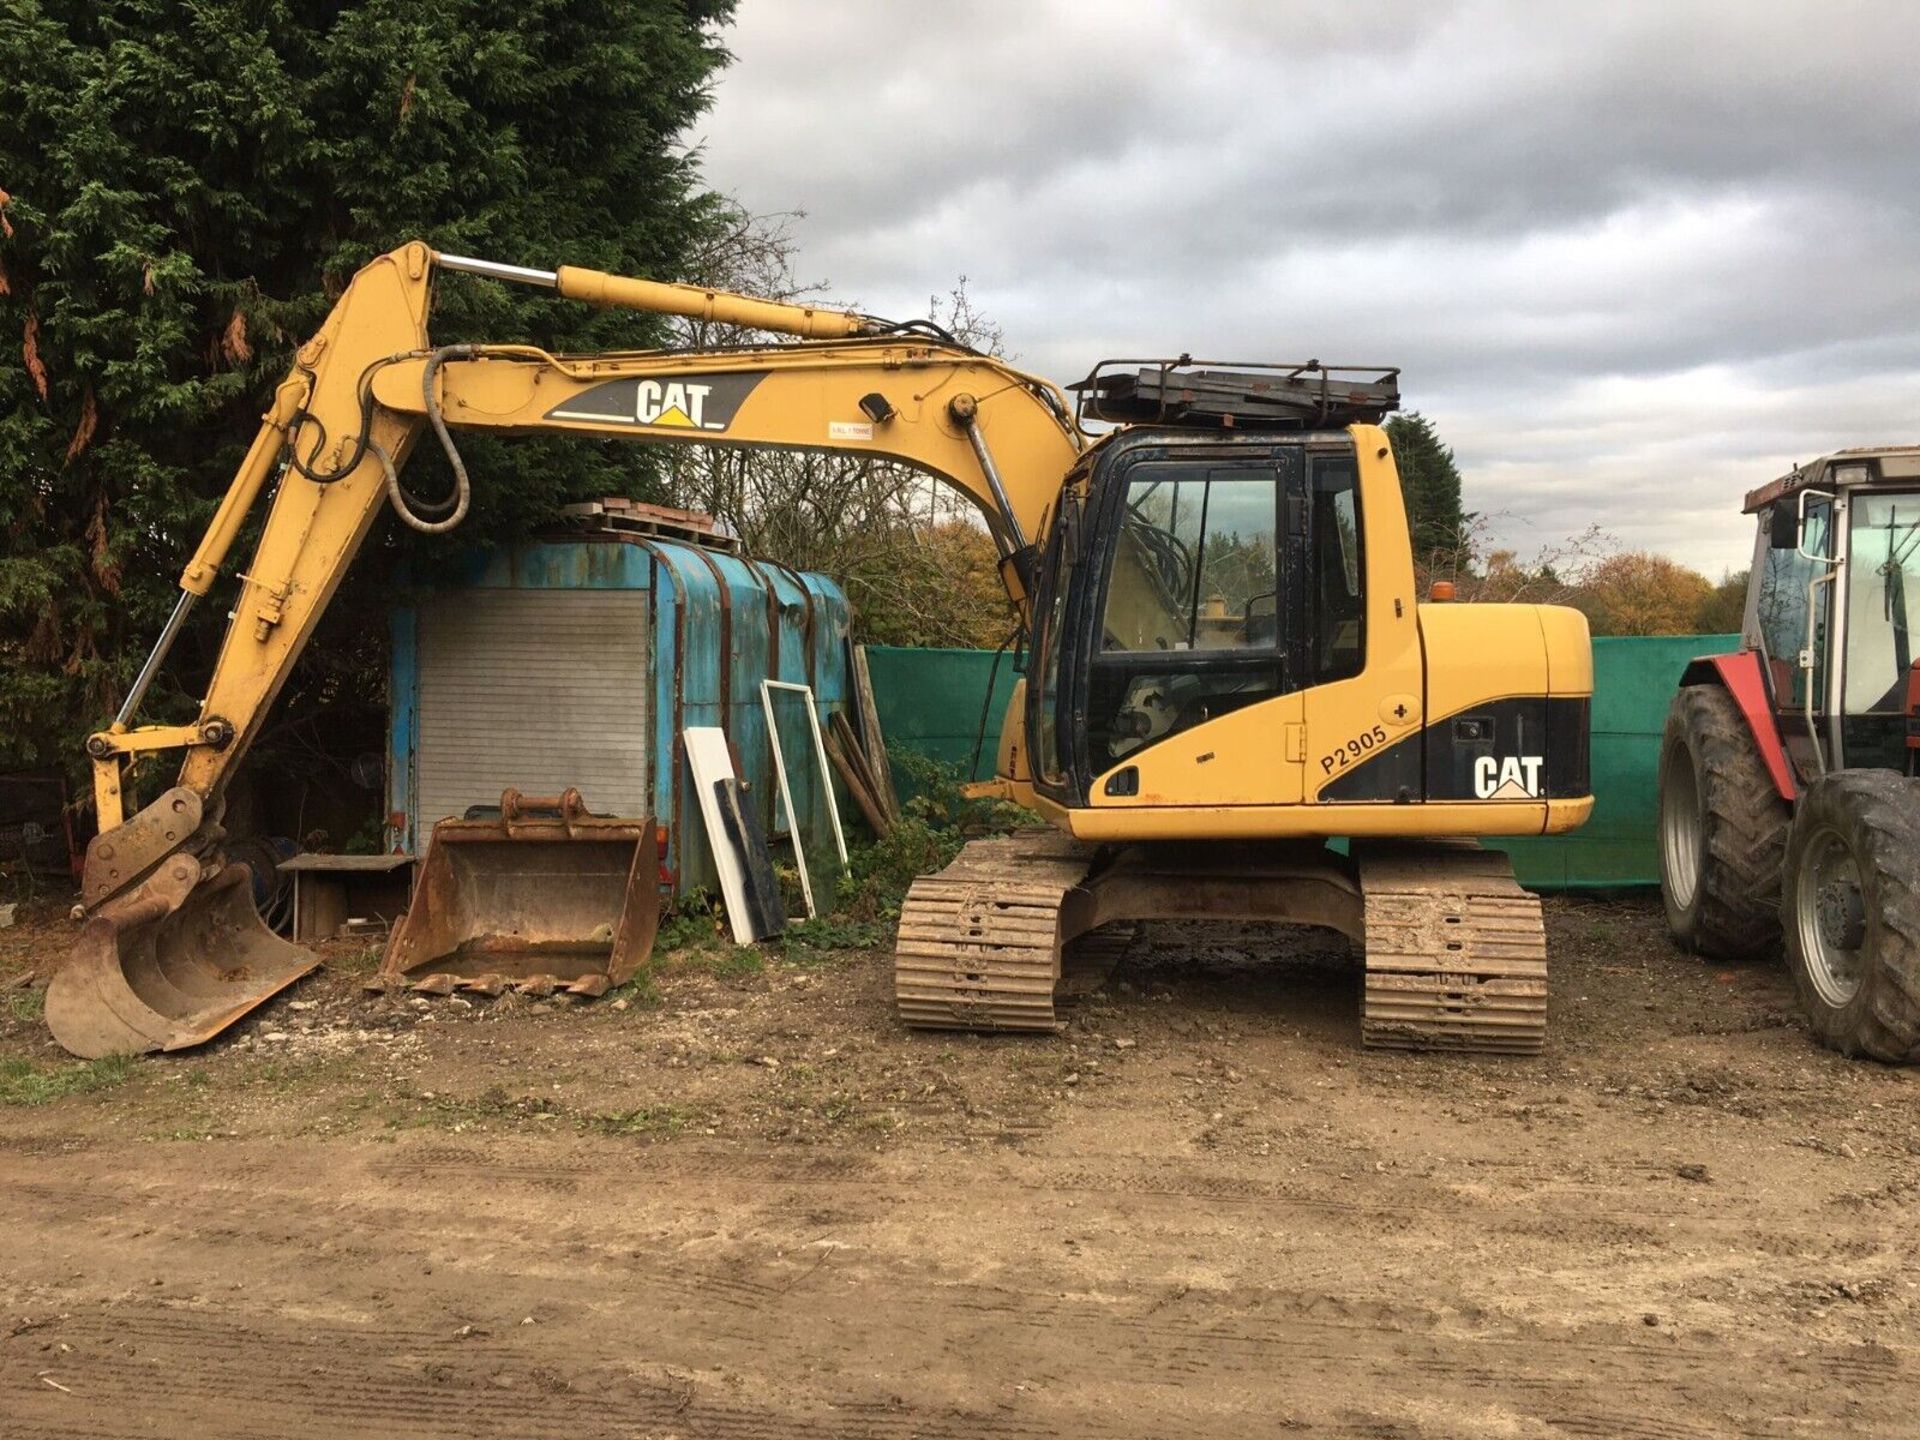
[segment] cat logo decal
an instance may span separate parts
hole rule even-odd
[[[1519,800],[1541,798],[1540,776],[1544,761],[1542,756],[1480,756],[1474,762],[1474,787],[1477,798],[1485,800]]]

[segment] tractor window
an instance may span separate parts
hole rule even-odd
[[[1143,465],[1129,482],[1121,528],[1116,541],[1100,646],[1106,652],[1270,650],[1277,641],[1277,492],[1273,471],[1230,470],[1180,465]]]
[[[1916,637],[1920,637],[1920,495],[1857,493],[1851,508],[1843,690],[1844,714],[1904,713],[1907,674],[1916,656]]]
[[[1766,549],[1756,606],[1756,620],[1776,709],[1795,713],[1803,711],[1807,700],[1808,674],[1798,666],[1801,649],[1811,646],[1814,664],[1813,679],[1816,711],[1822,709],[1820,679],[1825,674],[1830,586],[1822,586],[1814,591],[1812,621],[1809,627],[1809,585],[1827,572],[1829,567],[1806,556],[1830,553],[1831,504],[1825,498],[1809,502],[1799,548]]]

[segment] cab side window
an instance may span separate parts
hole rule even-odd
[[[1798,665],[1802,649],[1811,645],[1814,660],[1811,675],[1816,709],[1824,709],[1821,700],[1827,657],[1828,608],[1831,586],[1817,587],[1809,598],[1809,585],[1829,568],[1810,556],[1831,555],[1831,505],[1828,500],[1808,500],[1798,548],[1769,548],[1765,551],[1754,619],[1776,708],[1796,713],[1806,708],[1809,674]],[[1775,503],[1794,504],[1790,497]]]
[[[1357,468],[1351,455],[1313,457],[1309,479],[1312,594],[1312,635],[1314,678],[1319,683],[1357,676],[1364,667],[1364,573]]]

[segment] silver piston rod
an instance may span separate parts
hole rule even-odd
[[[138,708],[198,596],[194,592],[183,590],[157,641],[134,681],[114,721],[115,726],[126,726]]]

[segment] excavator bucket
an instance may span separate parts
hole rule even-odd
[[[209,864],[183,852],[168,857],[151,876],[125,894],[107,902],[86,921],[74,950],[48,986],[44,1017],[56,1041],[73,1054],[87,1058],[188,1048],[208,1040],[320,965],[317,955],[268,931],[254,907],[251,870],[244,864]]]
[[[498,818],[449,819],[435,825],[408,913],[392,933],[375,986],[382,989],[405,985],[428,994],[467,989],[495,995],[505,989],[597,995],[629,978],[650,955],[659,920],[658,849],[654,821],[590,816],[578,791],[571,789],[555,799],[530,799],[511,789],[503,794]]]

